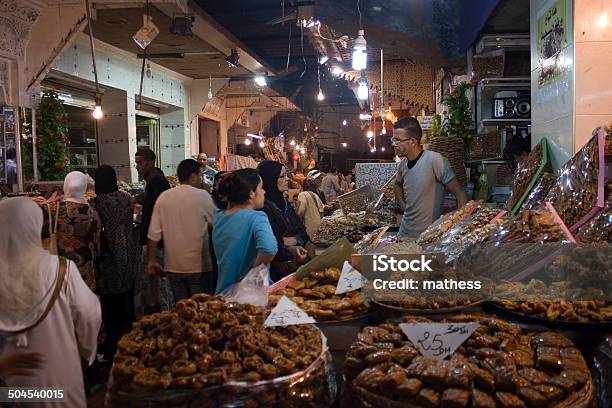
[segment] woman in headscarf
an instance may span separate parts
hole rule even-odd
[[[54,203],[48,210],[53,221],[52,228],[57,221],[57,242],[58,254],[75,262],[85,282],[91,290],[95,290],[96,283],[95,272],[95,263],[99,248],[100,231],[101,227],[100,220],[96,210],[90,206],[85,197],[89,178],[83,173],[74,170],[68,174],[64,180],[62,201]],[[50,238],[49,223],[49,218],[45,216],[45,225],[42,232],[44,238]]]
[[[225,210],[227,208],[228,204],[225,198],[221,197],[219,193],[219,186],[221,181],[224,177],[228,175],[228,172],[224,171],[219,171],[214,175],[214,179],[213,184],[211,196],[216,207],[221,210]]]
[[[133,221],[132,198],[126,193],[118,190],[116,173],[112,167],[107,165],[102,165],[96,171],[94,177],[96,198],[91,201],[100,218],[102,225],[100,251],[97,261],[97,268],[96,291],[100,296],[104,326],[106,333],[106,341],[104,347],[104,359],[111,360],[116,351],[116,345],[121,336],[130,331],[132,323],[135,319],[134,300],[134,281],[139,259],[136,238],[133,233]]]
[[[286,169],[281,163],[271,160],[265,160],[260,162],[257,168],[261,177],[266,195],[263,210],[267,215],[278,244],[278,251],[271,265],[271,276],[273,280],[277,280],[295,271],[299,265],[307,260],[308,255],[303,246],[309,241],[305,226],[285,197],[285,193],[288,189],[288,182]]]
[[[309,238],[312,239],[321,221],[321,217],[324,210],[324,205],[319,197],[317,193],[318,189],[315,180],[311,178],[307,178],[304,182],[304,186],[303,191],[298,194],[295,206],[296,213],[300,217],[304,224]]]
[[[83,281],[75,263],[51,254],[43,248],[40,237],[43,224],[43,213],[31,199],[20,197],[6,199],[0,203],[0,256],[0,356],[5,357],[22,350],[41,354],[45,367],[32,371],[29,376],[16,375],[4,379],[9,387],[41,387],[63,389],[65,398],[63,402],[41,403],[47,407],[86,407],[86,400],[81,367],[81,358],[90,364],[95,360],[98,331],[100,327],[100,306],[97,298]]]

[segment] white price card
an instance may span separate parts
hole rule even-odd
[[[361,288],[366,280],[360,272],[353,268],[349,262],[345,260],[335,293],[337,295],[356,290]]]
[[[459,323],[403,323],[399,325],[402,330],[407,337],[415,346],[423,356],[443,359],[452,354],[464,341],[468,339],[477,328],[479,324],[475,322]]]
[[[272,310],[263,325],[270,327],[279,326],[284,326],[304,324],[315,323],[315,320],[311,317],[303,310],[287,297],[283,296]]]

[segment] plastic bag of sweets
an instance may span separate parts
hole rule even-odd
[[[509,211],[513,209],[522,197],[542,164],[543,159],[542,150],[542,144],[537,144],[531,151],[527,158],[519,164],[515,173],[512,188],[512,194],[506,203],[506,207]]]
[[[531,191],[529,195],[525,200],[521,207],[521,211],[538,208],[544,206],[545,203],[544,200],[546,196],[556,182],[556,176],[550,173],[543,173],[537,183]]]
[[[603,153],[605,140],[605,132],[599,132],[599,128],[596,133],[576,155],[560,168],[557,177],[557,181],[546,196],[545,201],[550,201],[567,226],[573,229],[588,221],[588,217],[595,214],[599,206],[603,207],[604,201],[604,175],[601,169],[605,166]]]
[[[606,188],[607,192],[607,199],[603,210],[588,222],[579,228],[576,234],[576,238],[581,242],[586,243],[612,243],[612,184],[608,184]]]

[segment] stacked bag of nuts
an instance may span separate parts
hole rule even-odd
[[[595,134],[577,154],[559,169],[556,182],[548,193],[544,201],[550,201],[553,205],[565,224],[570,228],[579,221],[595,207],[598,199],[599,173],[599,145],[597,136]]]
[[[479,203],[474,201],[469,201],[466,205],[454,212],[444,215],[437,220],[420,235],[416,242],[420,245],[428,244],[436,242],[448,231],[460,221],[471,215],[473,213],[479,208]]]
[[[303,325],[283,327],[265,327],[264,322],[269,310],[255,306],[225,302],[223,297],[200,294],[177,302],[175,310],[146,316],[134,324],[131,332],[121,338],[112,368],[107,403],[113,406],[186,406],[219,407],[240,406],[257,407],[285,403],[291,406],[317,406],[330,404],[333,400],[329,393],[326,371],[329,355],[324,348],[321,332],[314,325]]]
[[[523,203],[521,207],[521,212],[530,209],[535,209],[545,205],[544,200],[548,193],[556,182],[556,178],[553,174],[544,172],[528,196]]]
[[[351,347],[344,364],[344,372],[351,393],[367,406],[387,407],[462,408],[466,407],[481,408],[516,408],[553,406],[558,407],[570,407],[589,402],[592,397],[592,382],[590,372],[582,355],[569,339],[555,332],[530,332],[500,320],[481,316],[462,315],[443,321],[448,323],[475,322],[479,324],[474,333],[445,360],[420,355],[414,344],[405,337],[398,323],[389,322],[373,327],[365,327]],[[403,323],[430,322],[422,318],[405,317]]]
[[[598,214],[591,220],[579,228],[576,234],[576,238],[583,243],[612,243],[612,184],[608,183],[606,187],[607,195],[607,199],[604,207],[600,213]]]
[[[514,178],[512,189],[512,194],[506,203],[506,209],[511,210],[514,208],[523,195],[542,164],[543,156],[541,144],[537,144],[532,150],[526,159],[518,165]]]
[[[368,306],[360,289],[336,295],[336,289],[341,272],[338,268],[328,268],[323,271],[311,272],[308,277],[292,282],[286,287],[269,296],[269,302],[273,307],[285,295],[303,310],[318,321],[335,320],[346,320],[363,314],[368,311]]]

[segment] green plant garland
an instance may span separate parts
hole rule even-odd
[[[448,114],[444,121],[443,130],[448,136],[460,137],[465,139],[471,132],[473,128],[472,114],[470,108],[468,99],[466,95],[467,90],[471,87],[467,82],[461,82],[445,99],[445,103],[448,113]]]
[[[45,90],[37,107],[37,143],[36,141],[38,164],[38,168],[41,180],[50,181],[55,181],[62,180],[71,170],[69,160],[67,126],[67,114],[57,93],[52,90]]]

